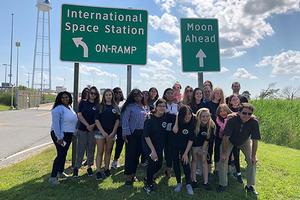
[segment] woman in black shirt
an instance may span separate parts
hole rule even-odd
[[[192,97],[191,101],[190,106],[193,112],[193,114],[196,114],[199,109],[204,107],[203,98],[203,93],[201,89],[199,88],[195,88],[193,91]]]
[[[96,166],[97,166],[96,179],[100,180],[104,177],[100,171],[102,163],[104,150],[105,148],[105,154],[104,161],[105,167],[104,171],[105,177],[110,176],[109,166],[111,155],[113,145],[116,138],[117,129],[119,125],[120,112],[118,107],[115,102],[113,93],[111,89],[106,89],[103,94],[102,100],[99,107],[99,112],[96,118],[95,122],[98,129],[99,130],[95,136],[97,145]]]

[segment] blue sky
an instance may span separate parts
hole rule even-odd
[[[52,1],[51,22],[52,88],[54,89],[56,85],[65,85],[71,92],[73,88],[73,62],[61,62],[59,58],[60,34],[60,16],[62,3],[104,7],[144,9],[148,11],[148,58],[146,66],[133,66],[132,86],[144,90],[153,86],[158,88],[161,93],[164,89],[173,85],[175,81],[179,81],[183,86],[189,85],[197,87],[197,73],[185,73],[181,72],[180,53],[179,27],[180,17],[219,18],[221,63],[222,71],[204,73],[204,80],[211,80],[217,86],[222,88],[227,96],[231,93],[230,86],[233,81],[240,81],[243,90],[249,90],[253,98],[271,83],[276,82],[279,89],[288,86],[298,87],[300,78],[300,12],[298,0],[244,0],[210,1],[194,0],[112,0],[84,0],[76,1]],[[29,1],[11,0],[2,2],[0,17],[0,63],[0,81],[4,83],[4,70],[3,63],[9,63],[10,49],[10,37],[11,13],[14,12],[14,41],[21,41],[19,61],[20,70],[19,72],[20,84],[27,85],[27,72],[32,73],[34,45],[37,10],[34,0]],[[126,92],[126,65],[81,63],[80,70],[80,90],[88,84],[103,88],[119,86]],[[16,50],[14,46],[13,53],[13,82],[15,81],[16,67]]]

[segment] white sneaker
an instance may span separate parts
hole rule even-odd
[[[174,190],[176,192],[180,192],[182,188],[182,183],[177,183],[177,184]]]
[[[113,160],[111,164],[111,168],[116,169],[117,169],[119,165],[118,162],[118,161]]]
[[[187,192],[189,195],[193,195],[194,194],[193,189],[191,185],[192,184],[187,184],[186,187]]]
[[[58,173],[57,177],[60,178],[68,178],[71,176],[69,175],[64,172],[61,173]]]
[[[50,177],[48,180],[48,182],[52,185],[56,185],[60,184],[57,178],[55,177]]]

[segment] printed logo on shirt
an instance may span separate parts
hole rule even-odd
[[[171,131],[172,129],[172,123],[168,123],[166,129],[166,131]]]
[[[116,114],[117,113],[116,109],[112,109],[112,113]]]
[[[201,135],[206,136],[207,134],[207,132],[201,132]]]
[[[97,109],[96,106],[93,106],[92,109],[93,110],[95,111]]]
[[[189,133],[190,132],[186,129],[183,129],[182,133],[185,135]]]
[[[166,128],[167,127],[167,123],[165,122],[163,122],[162,125],[163,128]]]

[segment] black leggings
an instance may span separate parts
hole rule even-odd
[[[215,137],[212,133],[211,138],[212,136],[212,140],[213,141],[209,142],[208,147],[208,151],[207,160],[208,164],[212,164],[212,158],[214,147]]]
[[[136,173],[137,167],[139,163],[139,158],[142,152],[142,148],[141,139],[143,132],[143,130],[135,130],[131,135],[127,136],[128,143],[126,143],[125,148],[125,169],[124,173],[127,175],[135,175]]]
[[[124,141],[122,137],[122,127],[118,127],[117,132],[116,146],[115,149],[114,160],[118,160],[119,159],[123,148],[124,142]]]
[[[219,136],[215,136],[215,140],[214,151],[214,162],[216,163],[220,161],[220,149],[222,141],[222,138],[219,138]]]
[[[185,151],[186,146],[182,147],[173,146],[173,154],[172,152],[173,158],[173,167],[177,182],[177,183],[181,183],[181,175],[180,162],[182,165],[185,176],[186,182],[186,184],[190,184],[191,182],[191,171],[189,163],[185,164],[181,160],[181,158]]]
[[[234,159],[234,163],[236,170],[237,173],[240,173],[241,172],[240,165],[240,148],[239,148],[236,146],[234,146],[231,153],[229,157],[229,160],[231,160],[231,156],[233,155]]]
[[[173,134],[171,133],[166,133],[165,142],[164,151],[164,155],[167,167],[170,168],[172,168],[172,150],[171,139],[172,139],[170,134]]]
[[[157,161],[153,161],[150,156],[148,156],[148,160],[147,175],[147,185],[152,185],[153,183],[153,178],[154,174],[155,174],[161,169],[162,165],[163,158],[162,154],[162,150],[158,149],[156,149],[156,154],[157,152],[158,159]]]

